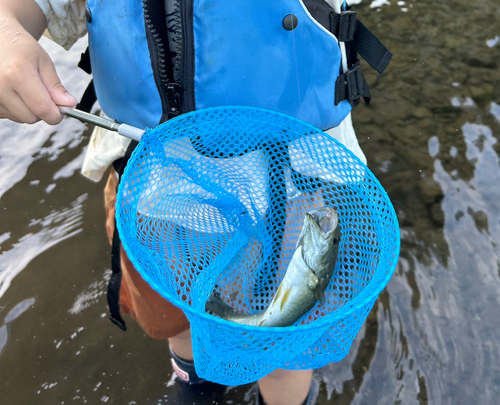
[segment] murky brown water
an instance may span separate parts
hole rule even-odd
[[[371,167],[387,190],[395,206],[401,223],[402,247],[398,269],[374,307],[346,359],[323,368],[316,376],[319,387],[317,404],[497,404],[500,393],[500,169],[500,3],[495,0],[454,0],[406,2],[365,0],[357,6],[361,18],[395,54],[386,74],[380,77],[366,70],[374,101],[370,107],[361,106],[353,114],[358,135]],[[105,234],[102,195],[103,183],[94,184],[78,175],[90,129],[71,119],[54,128],[41,124],[26,126],[0,122],[0,403],[4,404],[145,404],[167,395],[167,403],[187,403],[176,385],[166,387],[172,375],[166,343],[148,338],[131,320],[129,332],[123,334],[106,319],[105,281],[109,272],[109,249]],[[42,42],[58,62],[58,70],[71,92],[81,94],[89,78],[74,67],[85,44],[81,41],[68,54],[46,41]],[[219,404],[253,404],[251,385],[227,390],[220,397]]]

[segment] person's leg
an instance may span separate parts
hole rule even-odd
[[[196,371],[193,355],[191,335],[190,330],[188,329],[168,339],[169,342],[172,366],[178,377],[182,380],[189,383],[190,386],[194,385],[203,389],[205,393],[212,392],[211,396],[215,391],[219,392],[224,386],[211,382],[199,377]]]
[[[259,380],[258,384],[261,395],[266,405],[300,405],[304,404],[308,396],[311,385],[313,372],[312,370],[290,370],[278,369]]]
[[[190,329],[188,329],[175,336],[168,339],[171,348],[175,354],[184,360],[191,361],[193,360],[192,342],[191,337]]]

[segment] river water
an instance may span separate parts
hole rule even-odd
[[[498,405],[500,389],[500,164],[500,3],[493,0],[413,1],[364,0],[357,5],[358,16],[395,54],[385,74],[381,76],[364,69],[374,99],[370,106],[358,106],[353,116],[360,143],[368,158],[368,164],[388,192],[400,221],[402,241],[401,254],[394,276],[374,306],[347,357],[316,372],[313,396],[317,404],[368,405],[467,404]],[[167,343],[149,338],[131,320],[126,334],[107,321],[106,285],[110,272],[109,248],[104,228],[103,182],[95,184],[78,174],[91,129],[70,118],[54,128],[40,123],[31,126],[0,122],[0,398],[1,404],[100,404],[193,403],[254,404],[253,385],[225,389],[215,397],[206,394],[205,400],[185,399],[178,384],[172,384]],[[42,42],[56,62],[59,74],[74,95],[81,95],[90,77],[74,67],[86,45],[82,39],[68,53],[44,38]]]

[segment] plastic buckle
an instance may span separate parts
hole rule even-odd
[[[351,103],[357,100],[361,97],[363,88],[363,84],[362,73],[361,74],[359,63],[356,64],[356,65],[345,73],[345,80],[347,88],[347,100]]]
[[[341,11],[339,19],[338,40],[344,42],[352,41],[354,38],[354,34],[356,30],[357,20],[357,13],[354,11]]]

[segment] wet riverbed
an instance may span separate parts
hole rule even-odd
[[[365,68],[374,101],[369,107],[361,106],[354,113],[355,126],[370,167],[381,181],[395,205],[401,227],[402,244],[400,261],[392,280],[380,296],[346,359],[317,371],[317,404],[498,404],[500,386],[500,141],[500,4],[493,0],[464,1],[363,1],[357,7],[359,17],[395,54],[386,74],[379,77]],[[126,334],[107,321],[106,281],[109,276],[109,248],[104,228],[103,183],[94,184],[78,174],[91,128],[70,119],[54,128],[41,124],[26,126],[1,121],[0,128],[0,403],[4,404],[143,404],[166,397],[166,403],[188,403],[176,384],[168,384],[172,375],[166,343],[149,338],[131,320]],[[85,45],[82,40],[68,53],[46,40],[42,42],[57,62],[59,72],[70,91],[80,96],[89,80],[87,75],[74,68]],[[222,404],[253,404],[252,385],[225,390],[215,401]]]

